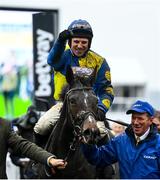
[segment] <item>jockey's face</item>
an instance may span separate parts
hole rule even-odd
[[[72,38],[71,41],[71,48],[72,52],[75,56],[80,57],[84,55],[88,49],[89,44],[89,40],[86,38]]]

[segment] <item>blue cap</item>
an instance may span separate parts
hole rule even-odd
[[[130,114],[134,112],[142,113],[146,113],[145,112],[149,114],[150,116],[154,116],[154,108],[147,102],[142,101],[138,100],[139,101],[136,101],[126,113],[126,114]]]

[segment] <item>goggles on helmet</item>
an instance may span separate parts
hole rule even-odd
[[[72,22],[68,28],[68,29],[70,32],[72,37],[85,37],[91,39],[92,39],[93,35],[93,32],[91,27],[89,23],[85,20],[84,20],[78,19],[80,20],[76,20]]]

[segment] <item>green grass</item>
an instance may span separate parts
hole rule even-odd
[[[25,114],[27,110],[27,109],[32,103],[32,101],[30,99],[24,100],[19,97],[16,95],[14,98],[14,118],[16,117],[20,117],[20,116]],[[4,99],[2,94],[0,94],[0,117],[5,117],[3,118],[10,116],[8,115],[7,115],[5,110]],[[9,110],[10,112],[10,109]]]

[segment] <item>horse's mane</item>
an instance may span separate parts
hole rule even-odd
[[[60,111],[60,119],[63,119],[64,121],[65,117],[67,108],[65,107],[67,106],[66,103],[65,96],[68,91],[69,91],[70,87],[69,83],[68,85],[67,83],[63,88],[60,95],[60,99],[63,103],[63,105]]]

